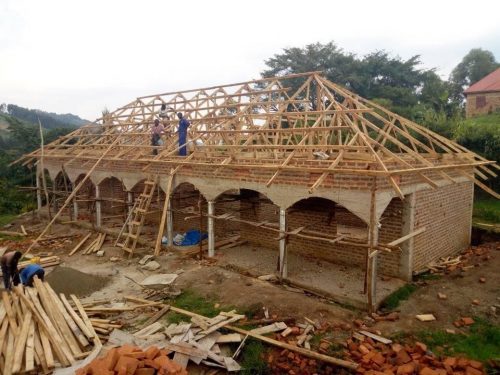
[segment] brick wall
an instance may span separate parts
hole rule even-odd
[[[360,219],[346,209],[327,200],[319,199],[307,199],[291,207],[287,214],[289,231],[303,226],[310,230],[332,235],[336,234],[339,226],[357,229],[367,234],[367,225]],[[335,263],[364,267],[365,261],[366,249],[358,247],[340,244],[331,244],[327,242],[290,236],[288,247],[289,251],[311,257]],[[382,225],[379,236],[381,241],[391,241],[401,237],[402,202],[398,199],[393,199],[383,215],[381,221]],[[240,212],[243,219],[260,222],[267,221],[274,223],[278,226],[279,220],[279,208],[261,196],[259,203],[252,204],[248,202],[242,203],[242,207],[248,207]],[[254,244],[278,250],[278,233],[273,231],[242,224],[241,229],[242,238]],[[380,273],[394,276],[398,276],[399,264],[399,253],[380,253],[378,267]]]
[[[116,178],[106,178],[99,184],[101,200],[101,211],[103,215],[116,215],[121,214],[126,215],[126,204],[119,201],[126,201],[127,195],[125,188],[121,181]]]
[[[415,230],[426,226],[426,231],[415,237],[413,254],[413,270],[417,271],[425,268],[427,264],[433,260],[456,253],[466,248],[469,244],[471,227],[473,182],[464,182],[445,186],[435,190],[420,191],[416,193],[415,222]]]
[[[500,92],[496,92],[492,93],[485,93],[471,94],[467,95],[466,100],[466,116],[469,117],[491,113],[500,110]]]

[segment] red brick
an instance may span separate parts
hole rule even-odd
[[[396,360],[396,364],[401,365],[409,362],[412,360],[411,358],[406,351],[407,350],[401,349],[397,354]]]
[[[415,370],[415,365],[412,363],[408,363],[397,367],[397,375],[401,375],[412,374]]]
[[[142,369],[137,369],[134,375],[155,375],[156,370],[153,368],[140,368]]]
[[[119,357],[119,358],[114,369],[116,371],[120,371],[120,369],[125,368],[126,370],[126,374],[129,375],[133,375],[136,370],[137,370],[139,363],[137,359],[123,355],[123,356]]]
[[[467,366],[465,369],[465,374],[468,375],[482,375],[483,373],[482,371],[477,369],[470,366]]]

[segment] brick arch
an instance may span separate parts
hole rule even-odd
[[[114,176],[109,176],[100,181],[99,184],[101,203],[101,208],[102,212],[114,215],[118,214],[125,213],[127,205],[126,203],[127,197],[126,189],[122,181],[118,178]]]
[[[61,170],[56,176],[54,180],[54,184],[55,184],[57,190],[65,190],[65,189],[67,185],[68,191],[72,191],[73,185],[73,183],[69,177],[68,174]]]

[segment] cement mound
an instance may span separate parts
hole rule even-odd
[[[44,278],[57,293],[63,293],[68,296],[73,293],[78,297],[85,297],[105,287],[109,281],[109,277],[107,277],[92,275],[81,272],[72,268],[58,266]]]

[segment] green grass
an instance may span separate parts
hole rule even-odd
[[[475,221],[488,223],[493,224],[500,224],[500,200],[492,198],[481,198],[475,200],[473,210],[473,217]]]
[[[7,224],[11,222],[17,215],[9,214],[2,214],[4,215],[0,215],[0,227],[2,227]]]
[[[398,307],[402,300],[407,300],[412,293],[417,289],[417,286],[413,284],[407,284],[397,290],[384,299],[380,306],[382,310],[392,310]]]
[[[259,341],[254,340],[250,339],[247,342],[243,350],[242,355],[242,359],[241,363],[242,369],[242,374],[251,375],[263,374],[267,374],[269,369],[267,364],[263,357],[263,355],[266,350],[265,346]]]
[[[438,355],[450,355],[455,356],[464,355],[469,358],[475,359],[481,361],[500,358],[500,326],[493,324],[482,318],[474,317],[475,323],[471,326],[468,334],[450,334],[443,331],[423,331],[416,336],[422,341],[430,347],[428,348]]]
[[[231,310],[227,308],[216,308],[214,307],[216,303],[212,298],[207,298],[203,297],[191,290],[187,289],[174,299],[169,302],[176,307],[208,317],[213,317],[223,310]],[[187,316],[174,312],[170,312],[167,316],[169,323],[178,323],[182,321],[187,321],[191,320]]]

